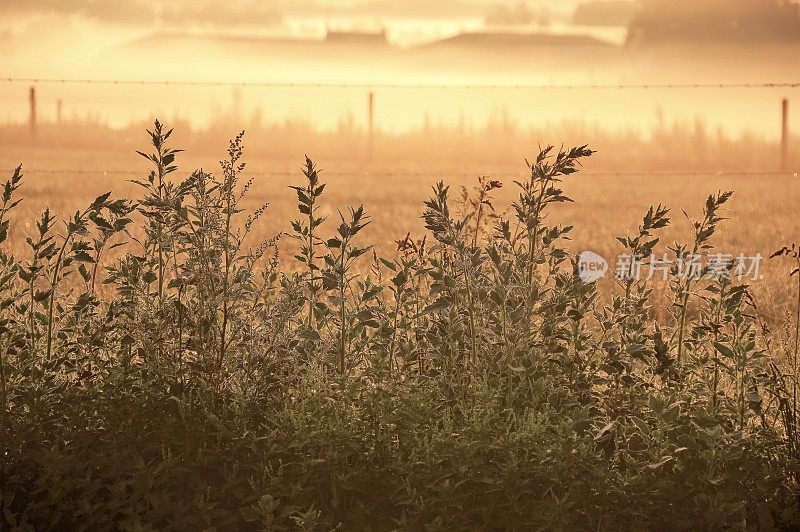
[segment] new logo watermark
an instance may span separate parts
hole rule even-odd
[[[602,256],[595,252],[586,250],[578,255],[578,274],[581,280],[587,283],[595,282],[604,277],[609,269],[609,264]]]

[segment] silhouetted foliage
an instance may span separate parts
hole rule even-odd
[[[278,260],[278,235],[255,240],[266,205],[246,213],[243,200],[254,182],[246,177],[242,133],[232,140],[218,176],[200,169],[181,181],[175,178],[179,151],[170,147],[171,131],[157,122],[148,133],[152,148],[141,154],[154,169],[137,181],[143,196],[136,203],[104,194],[63,223],[47,209],[19,247],[0,246],[0,528],[119,530],[470,530],[474,529],[569,530],[770,528],[797,525],[797,343],[800,336],[800,275],[796,322],[787,322],[787,334],[773,335],[759,319],[747,285],[727,276],[687,281],[670,270],[666,301],[647,279],[619,278],[610,299],[599,298],[597,283],[580,280],[577,259],[562,247],[573,228],[550,223],[552,210],[571,200],[560,188],[593,152],[585,146],[541,149],[516,186],[516,200],[503,208],[493,199],[502,182],[485,177],[453,203],[448,185],[437,183],[421,212],[428,234],[399,240],[394,254],[382,256],[365,240],[370,216],[359,206],[326,218],[324,176],[309,157],[289,194],[297,199],[298,218],[286,228],[297,246],[294,261]],[[671,212],[661,205],[649,208],[637,230],[617,240],[633,257],[652,254]],[[709,196],[689,242],[674,247],[710,253],[730,191]],[[18,167],[1,190],[0,245],[12,237],[10,220],[25,182]],[[795,245],[775,253],[775,260],[790,258],[794,277],[799,264]],[[655,306],[670,309],[662,322],[651,318]]]

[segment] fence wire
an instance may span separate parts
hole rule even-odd
[[[379,82],[338,82],[244,81],[168,80],[100,79],[56,78],[29,78],[3,77],[9,83],[44,84],[126,85],[183,86],[250,87],[281,88],[395,89],[470,90],[652,90],[701,89],[765,89],[786,88],[793,89],[800,88],[800,82],[715,83],[696,83],[682,84],[678,83],[644,84],[434,84]]]
[[[800,172],[796,171],[757,170],[743,171],[710,170],[672,170],[668,171],[627,171],[623,172],[607,171],[581,171],[580,175],[588,177],[751,177],[800,177]],[[328,172],[323,170],[322,175],[331,178],[351,178],[355,177],[370,178],[473,178],[479,176],[510,178],[524,176],[526,172],[489,171],[479,172],[427,171],[429,172],[379,171]],[[31,169],[23,168],[23,173],[29,175],[55,175],[140,177],[148,175],[148,171],[109,169],[49,169],[37,168]],[[246,170],[244,174],[256,177],[293,177],[298,175],[301,171],[254,171]],[[180,170],[174,173],[181,176],[189,176],[194,172]],[[12,173],[14,169],[9,168],[0,170],[4,173]]]

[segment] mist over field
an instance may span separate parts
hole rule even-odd
[[[159,3],[128,0],[113,5],[104,2],[39,4],[5,2],[0,9],[5,14],[0,32],[4,77],[211,82],[452,85],[504,85],[709,84],[787,81],[800,65],[797,41],[764,38],[742,42],[718,40],[678,40],[625,46],[628,38],[627,17],[622,12],[616,26],[575,24],[575,3],[532,2],[520,13],[517,5],[464,1],[444,2],[435,9],[404,2],[378,1],[349,4],[241,3],[223,7],[214,3]],[[777,89],[748,92],[676,91],[582,92],[576,99],[573,92],[524,90],[450,91],[430,90],[380,90],[377,96],[377,125],[385,130],[408,130],[429,121],[480,127],[492,117],[508,111],[525,127],[570,119],[611,129],[634,128],[645,131],[658,119],[707,122],[709,127],[776,137],[779,132],[775,105],[783,93]],[[164,113],[204,127],[223,109],[236,106],[242,118],[257,116],[268,121],[301,118],[328,130],[351,115],[358,124],[364,124],[365,89],[299,91],[278,87],[200,87],[123,86],[112,89],[70,84],[40,86],[40,117],[54,120],[57,99],[63,100],[63,117],[95,117],[116,127]],[[28,116],[25,85],[4,84],[0,88],[0,120],[21,121]],[[385,32],[385,38],[353,45],[326,39],[327,32]]]

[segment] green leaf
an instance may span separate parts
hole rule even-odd
[[[715,342],[714,345],[718,352],[719,352],[724,356],[728,358],[735,358],[735,354],[733,350],[729,347],[719,342]]]

